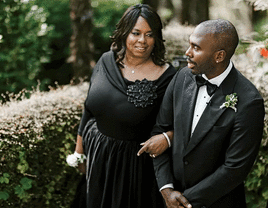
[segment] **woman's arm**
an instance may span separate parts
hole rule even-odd
[[[77,139],[76,144],[75,151],[80,154],[84,154],[82,142],[82,136],[78,135],[77,134]],[[79,163],[78,166],[79,171],[84,174],[86,174],[86,162],[84,161],[83,163]]]
[[[174,131],[169,131],[165,133],[168,137],[167,139],[164,134],[160,134],[153,136],[145,142],[140,144],[143,146],[139,151],[137,154],[139,157],[143,152],[149,153],[150,156],[154,158],[162,154],[165,150],[169,148],[169,144],[168,139],[170,140],[170,143],[172,143]]]

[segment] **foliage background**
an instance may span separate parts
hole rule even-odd
[[[67,207],[71,204],[80,175],[75,169],[67,166],[65,160],[66,156],[74,151],[75,137],[88,86],[86,82],[75,86],[70,83],[73,73],[70,64],[66,63],[69,53],[69,42],[71,34],[69,12],[69,0],[2,0],[0,4],[0,35],[0,92],[5,94],[4,102],[0,106],[0,207]],[[254,32],[246,37],[242,37],[237,51],[233,59],[235,66],[256,85],[263,96],[265,101],[266,113],[268,109],[268,85],[267,81],[268,65],[268,56],[260,55],[260,50],[268,49],[268,21],[267,8],[258,4],[255,8],[265,9],[261,13],[262,18],[254,24]],[[93,36],[95,47],[94,58],[98,59],[102,52],[109,50],[110,44],[109,37],[114,29],[117,22],[127,7],[135,1],[121,0],[91,0],[94,16]],[[255,164],[245,183],[246,187],[248,208],[266,208],[268,199],[268,165],[267,142],[268,124],[266,116],[263,138],[259,155]],[[172,22],[165,27],[163,33],[166,40],[167,58],[172,63],[176,57],[183,55],[188,46],[188,38],[194,28]],[[246,0],[253,4],[264,1]],[[38,84],[37,90],[30,91],[26,89],[35,89]],[[63,86],[58,86],[55,81]]]

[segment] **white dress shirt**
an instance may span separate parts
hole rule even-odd
[[[209,103],[213,95],[210,97],[207,92],[207,87],[208,86],[204,85],[199,88],[199,89],[196,102],[193,118],[191,131],[191,135],[192,135],[196,126],[206,107]],[[225,71],[216,77],[209,79],[209,81],[209,82],[218,86],[219,87],[220,85],[230,72],[232,68],[233,65],[231,61],[230,62],[228,66]],[[167,184],[160,188],[160,191],[166,188],[174,188],[174,185],[172,184]],[[207,75],[202,74],[202,77],[207,80],[208,80],[208,78],[205,76]]]

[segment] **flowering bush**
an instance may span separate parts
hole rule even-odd
[[[268,106],[268,82],[267,78],[268,74],[268,60],[260,54],[260,50],[264,45],[261,43],[256,42],[252,42],[248,49],[246,53],[235,55],[233,58],[234,65],[249,79],[253,82],[253,83],[258,89],[262,95],[264,99],[266,112],[264,124],[264,130],[263,137],[260,149],[259,154],[251,172],[248,177],[245,183],[246,188],[247,200],[248,207],[251,208],[257,207],[258,208],[266,208],[267,204],[268,196],[268,179],[267,181],[268,175],[268,122],[267,118]]]
[[[69,207],[74,195],[75,191],[80,175],[76,169],[67,165],[66,160],[67,155],[73,153],[74,149],[75,139],[85,97],[87,93],[88,86],[87,82],[76,86],[69,85],[55,89],[52,89],[48,92],[41,92],[37,90],[31,94],[30,99],[26,99],[20,94],[21,101],[17,101],[16,98],[10,102],[0,106],[0,203],[0,207],[65,207]]]

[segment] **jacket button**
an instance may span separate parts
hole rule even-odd
[[[185,161],[184,164],[187,165],[189,164],[188,161]]]

